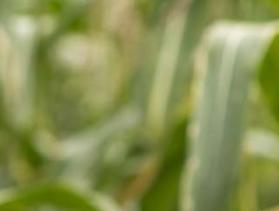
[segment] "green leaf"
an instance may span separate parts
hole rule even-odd
[[[154,132],[155,136],[162,133],[167,128],[168,122],[173,120],[177,111],[184,102],[184,98],[187,96],[192,78],[192,70],[191,66],[193,53],[199,42],[203,32],[208,25],[214,20],[221,17],[226,17],[230,16],[229,14],[224,12],[224,8],[229,5],[228,1],[212,0],[194,0],[189,3],[181,2],[179,1],[174,4],[173,9],[167,16],[163,36],[162,43],[158,57],[157,65],[155,69],[154,77],[150,92],[150,96],[147,112],[147,124]],[[217,4],[219,5],[218,9],[212,9],[211,5]]]
[[[1,68],[1,82],[3,93],[5,109],[4,110],[6,118],[8,123],[19,130],[30,129],[34,119],[34,77],[33,61],[37,40],[37,24],[30,16],[15,16],[7,20],[5,24],[3,24],[3,28],[5,27],[6,31],[9,36],[9,42],[4,46],[3,50],[9,57],[14,63],[8,62]]]
[[[168,104],[171,92],[171,88],[174,81],[175,73],[179,56],[180,50],[182,43],[186,17],[184,12],[174,17],[170,16],[166,26],[163,39],[163,43],[160,50],[157,66],[154,75],[154,80],[152,84],[149,103],[147,113],[147,121],[149,126],[152,130],[155,135],[160,134],[164,128],[166,121],[166,117]]]
[[[151,87],[147,111],[147,120],[148,127],[150,127],[156,137],[164,131],[171,111],[173,112],[173,108],[177,106],[177,96],[181,96],[181,90],[185,96],[184,83],[189,80],[191,73],[191,69],[189,66],[191,56],[207,23],[207,19],[211,16],[211,12],[208,10],[209,0],[205,2],[198,0],[194,0],[190,5],[181,4],[180,2],[176,3],[175,12],[169,14],[166,20],[166,24],[164,29],[162,43],[160,49]],[[183,87],[182,89],[181,82],[183,80]]]
[[[279,124],[279,94],[278,96],[279,90],[279,84],[277,80],[279,77],[279,65],[278,61],[279,49],[279,37],[276,37],[273,41],[272,45],[270,45],[270,47],[266,55],[259,74],[259,78],[262,91],[267,103],[267,104],[273,113],[274,117]]]
[[[181,120],[166,137],[164,141],[165,144],[161,155],[161,161],[158,173],[152,182],[151,186],[145,194],[142,201],[142,211],[175,211],[179,210],[179,202],[180,182],[182,175],[186,150],[185,135],[185,125],[187,124],[185,120]]]
[[[199,62],[206,74],[203,91],[197,121],[197,136],[193,145],[192,154],[189,163],[189,174],[187,190],[187,199],[185,203],[186,210],[201,211],[222,211],[229,210],[230,205],[233,201],[236,182],[238,175],[244,129],[245,115],[248,98],[248,92],[252,76],[259,67],[263,59],[270,44],[275,45],[272,41],[276,39],[278,27],[278,23],[262,24],[255,24],[223,22],[212,27],[207,33],[201,53],[203,57]]]
[[[100,210],[97,205],[93,204],[90,198],[84,196],[68,186],[56,184],[57,185],[49,184],[44,185],[39,185],[15,192],[13,191],[2,192],[0,199],[0,211],[26,211],[31,209],[29,208],[38,209],[44,207],[58,208],[63,210],[88,211],[96,211]]]

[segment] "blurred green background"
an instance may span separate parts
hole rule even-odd
[[[228,211],[279,211],[279,59],[279,2],[275,0],[39,0],[0,0],[0,210],[7,211],[161,211]],[[216,21],[220,23],[219,27],[211,27]],[[235,41],[243,34],[246,39]],[[251,71],[254,76],[246,80]]]

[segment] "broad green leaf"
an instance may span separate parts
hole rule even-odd
[[[206,33],[203,47],[201,51],[202,58],[199,62],[206,74],[203,84],[203,91],[200,102],[197,120],[197,135],[193,144],[192,153],[188,166],[187,199],[184,201],[186,210],[197,211],[222,211],[229,210],[230,205],[233,201],[236,182],[238,175],[244,129],[245,114],[247,105],[250,82],[262,62],[265,55],[271,44],[274,45],[272,41],[276,38],[278,27],[278,23],[262,24],[255,24],[223,22],[215,25]]]
[[[73,189],[69,187],[64,185],[59,185],[48,184],[44,185],[39,185],[32,187],[27,188],[23,190],[17,191],[5,191],[1,192],[0,203],[0,211],[25,211],[32,209],[39,210],[45,207],[50,207],[51,210],[60,210],[85,211],[99,211],[101,210],[98,205],[94,204],[91,199],[87,195],[86,197]]]
[[[188,95],[191,79],[192,69],[190,66],[193,53],[206,26],[214,19],[225,14],[221,15],[223,7],[227,2],[221,2],[213,0],[195,0],[189,3],[187,2],[177,2],[172,12],[168,16],[166,20],[166,25],[163,34],[162,44],[160,50],[152,84],[147,111],[147,120],[148,129],[152,131],[152,138],[156,138],[160,137],[160,141],[162,141],[162,148],[159,147],[160,152],[159,171],[149,189],[143,199],[143,210],[169,210],[173,211],[178,209],[178,192],[180,191],[179,182],[182,170],[180,163],[183,162],[185,154],[184,144],[182,142],[185,136],[184,131],[187,124],[183,121],[185,125],[180,128],[181,135],[174,134],[168,135],[169,131],[176,130],[174,125],[181,124],[180,120],[186,116],[185,107],[182,115],[177,115],[177,110],[180,110],[180,105],[185,104],[184,97],[188,100]],[[179,146],[174,154],[166,159],[173,146]],[[211,5],[218,2],[221,7],[215,10],[211,10]]]

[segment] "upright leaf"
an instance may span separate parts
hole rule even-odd
[[[240,23],[221,23],[212,27],[205,40],[205,44],[203,50],[204,60],[202,60],[206,75],[197,121],[198,134],[193,145],[192,155],[189,164],[189,174],[187,192],[188,194],[185,203],[186,210],[199,211],[222,211],[229,210],[229,205],[233,199],[234,186],[235,186],[238,173],[244,128],[245,114],[251,77],[259,67],[268,48],[275,36],[278,28],[278,23],[260,25]]]

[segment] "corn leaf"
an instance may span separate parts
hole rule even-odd
[[[258,25],[254,24],[238,23],[229,23],[223,22],[212,27],[205,38],[202,54],[204,59],[201,65],[206,72],[202,97],[199,106],[199,110],[197,120],[197,136],[193,145],[192,154],[189,164],[189,174],[187,190],[188,196],[185,202],[185,206],[187,210],[200,211],[222,211],[229,210],[229,204],[232,203],[234,188],[237,179],[241,154],[242,142],[245,125],[245,115],[248,98],[248,91],[252,77],[263,61],[270,44],[275,45],[272,41],[276,39],[278,24],[274,23]]]

